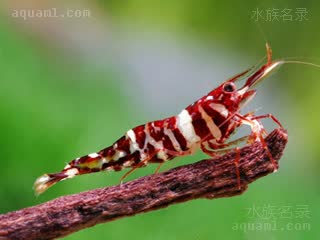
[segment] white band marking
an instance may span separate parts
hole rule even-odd
[[[187,141],[187,146],[189,147],[195,143],[199,142],[201,139],[196,134],[192,123],[192,119],[190,115],[186,109],[184,109],[177,117],[177,126],[180,131]]]
[[[135,133],[131,128],[128,132],[127,130],[127,133],[126,133],[128,137],[129,137],[131,141],[130,148],[130,153],[134,153],[136,151],[140,151],[141,149],[139,147],[138,143],[136,141],[136,137]]]
[[[224,105],[223,104],[215,103],[210,103],[209,106],[214,110],[221,114],[223,117],[227,118],[228,116],[228,111]]]
[[[96,158],[100,156],[96,153],[92,153],[88,155],[90,158]]]
[[[165,128],[164,129],[164,133],[170,140],[174,148],[177,152],[180,152],[181,150],[180,144],[179,143],[172,132],[171,129]]]

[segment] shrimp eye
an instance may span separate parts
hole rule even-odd
[[[230,82],[228,82],[224,84],[223,88],[224,92],[230,93],[234,92],[236,88],[234,83]]]

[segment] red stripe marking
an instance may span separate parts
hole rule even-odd
[[[178,128],[176,128],[172,131],[175,137],[179,144],[182,151],[188,150],[187,149],[187,142],[185,138],[182,134]]]
[[[77,160],[75,160],[75,164],[81,164],[86,163],[89,158],[89,156],[84,156],[82,157],[81,157]]]
[[[154,155],[155,151],[156,150],[154,146],[149,143],[148,142],[145,152],[148,156],[150,156]]]
[[[123,151],[127,153],[128,154],[130,154],[130,141],[128,138],[127,140],[125,136],[121,137],[116,143],[117,143],[117,150]]]
[[[199,111],[198,105],[194,105],[190,107],[189,107],[186,109],[189,113],[192,119],[192,124],[194,128],[195,133],[202,139],[206,137],[209,133],[210,135],[210,130],[207,126],[207,124],[205,120],[203,119],[201,114]]]
[[[185,138],[177,127],[176,124],[176,116],[168,118],[165,121],[165,127],[166,127],[171,130],[173,134],[180,146],[180,149],[184,151],[185,150],[187,150],[187,142]],[[173,150],[175,150],[174,147]],[[169,141],[171,142],[170,139]],[[171,144],[172,146],[172,143]]]
[[[115,154],[115,150],[114,150],[113,146],[109,146],[109,147],[103,149],[98,152],[99,155],[105,158],[110,157],[110,158]]]
[[[175,129],[176,127],[176,117],[174,116],[175,117],[171,117],[164,120],[165,121],[164,126],[165,127],[167,127],[169,129]]]
[[[174,137],[175,137],[180,146],[180,148],[182,151],[187,150],[187,141],[180,131],[176,124],[177,120],[176,116],[168,118],[165,120],[164,127],[171,129],[172,132]],[[175,150],[169,138],[171,145],[169,148],[168,139],[167,141],[165,137],[165,142],[164,140],[163,144],[168,144],[167,150],[168,149],[170,149]]]
[[[156,127],[163,128],[165,123],[165,120],[157,120],[153,122],[154,126]]]
[[[219,127],[226,119],[225,117],[220,114],[220,113],[215,110],[212,109],[209,105],[210,104],[206,104],[202,106],[205,112],[212,118],[214,122],[219,128],[223,137],[226,132],[229,124],[227,123],[226,123],[220,127]]]
[[[150,136],[156,141],[158,141],[156,142],[162,141],[163,135],[164,137],[163,121],[159,120],[161,121],[157,121],[153,122],[154,125],[155,127],[153,127],[152,124],[152,122],[148,123],[147,122],[147,127],[149,131]],[[158,127],[160,128],[156,130],[156,128],[155,128],[156,127]]]
[[[197,120],[193,120],[192,122],[196,135],[198,135],[201,139],[205,138],[208,134],[211,134],[206,122],[204,119],[195,119]]]
[[[164,135],[163,143],[163,147],[166,149],[173,151],[177,151],[176,150],[173,145],[170,139],[167,135]]]
[[[121,171],[123,167],[123,166],[118,163],[116,165],[115,163],[112,167],[114,171]]]
[[[192,123],[194,131],[201,139],[205,138],[209,133],[210,135],[210,130],[207,126],[207,122],[203,119],[201,114],[199,111],[199,104],[195,104],[190,106],[186,109],[190,115],[192,119]]]
[[[133,160],[133,164],[132,162],[131,166],[127,166],[130,167],[135,165],[135,164],[140,162],[140,153],[137,151],[132,154],[126,156],[116,161],[110,161],[106,163],[103,164],[102,169],[107,169],[105,168],[111,167],[114,171],[118,171],[122,170],[123,166],[124,163],[129,161]]]

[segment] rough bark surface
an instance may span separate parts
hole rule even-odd
[[[274,166],[267,156],[266,152],[259,142],[240,148],[240,156],[239,167],[241,178],[241,189],[239,189],[234,161],[237,153],[233,151],[223,156],[175,168],[168,171],[140,178],[120,185],[93,190],[73,195],[64,196],[36,206],[0,215],[0,239],[51,239],[61,237],[91,226],[120,218],[158,209],[173,204],[199,198],[211,198],[231,197],[241,194],[246,190],[249,183],[274,171]],[[281,156],[287,142],[287,134],[285,130],[276,129],[265,138],[270,152],[277,163]]]

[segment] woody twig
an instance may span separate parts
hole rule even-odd
[[[133,215],[166,207],[173,204],[200,198],[213,198],[230,197],[242,194],[252,182],[274,171],[274,165],[269,159],[266,151],[258,141],[240,149],[240,157],[239,164],[241,188],[239,189],[237,174],[234,161],[239,153],[232,151],[225,155],[213,159],[205,160],[175,168],[168,171],[140,178],[117,186],[107,187],[62,197],[36,206],[0,215],[0,239],[50,239],[62,237],[77,231],[102,223]],[[276,129],[266,137],[265,141],[274,160],[278,163],[287,142],[286,130]]]

